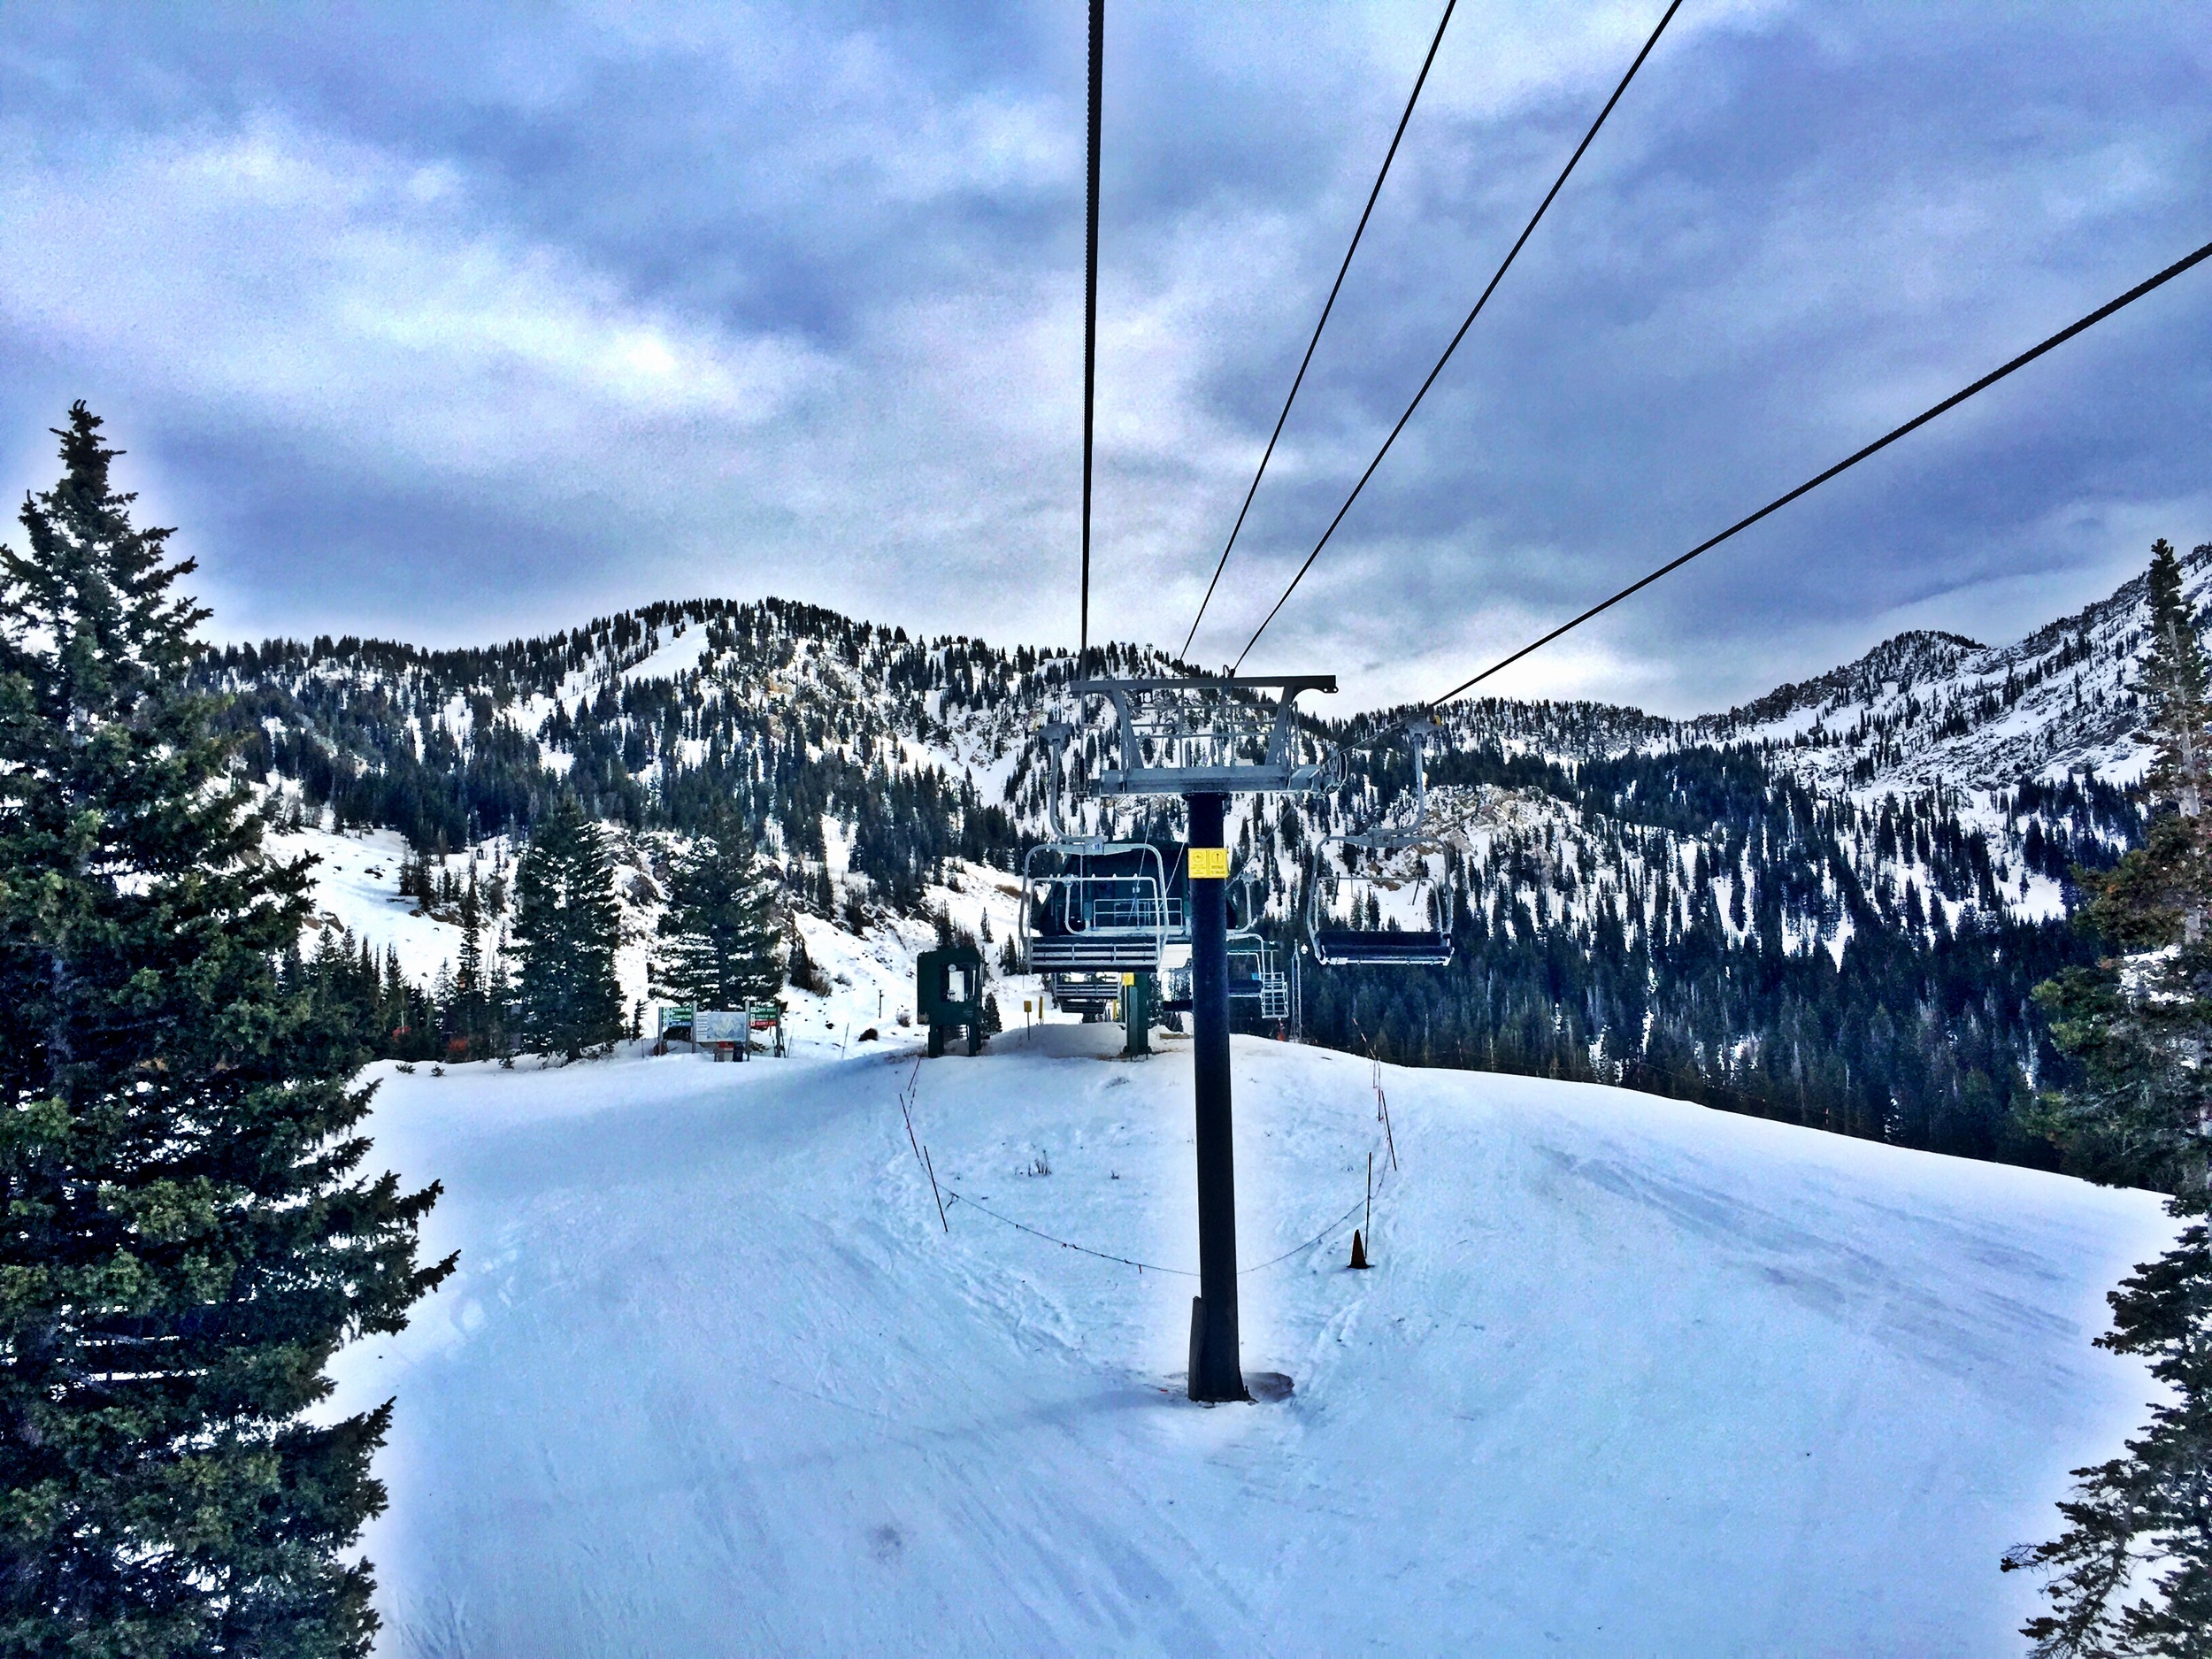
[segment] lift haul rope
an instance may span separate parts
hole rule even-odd
[[[1374,183],[1253,480],[1179,654],[1187,656],[1221,577],[1315,352],[1432,65],[1457,1],[1448,0]]]
[[[1089,19],[1084,405],[1082,465],[1079,648],[1077,664],[1079,676],[1087,656],[1088,587],[1090,572],[1097,300],[1098,239],[1104,0],[1091,0]]]
[[[1657,43],[1683,0],[1672,1],[1454,336],[1296,573],[1246,644],[1230,671],[1234,673],[1311,568],[1432,388],[1636,75]]]
[[[2208,242],[2163,270],[1900,426],[1880,438],[1792,489],[1694,548],[1663,565],[1567,622],[1471,677],[1423,706],[1432,710],[1553,641],[1846,471],[2212,257],[2212,242]]]

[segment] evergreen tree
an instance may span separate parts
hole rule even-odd
[[[2183,573],[2175,550],[2162,537],[2154,543],[2147,580],[2152,611],[2150,634],[2138,687],[2154,711],[2154,760],[2145,780],[2153,797],[2171,802],[2181,817],[2193,823],[2202,816],[2208,763],[2212,761],[2212,710],[2208,703],[2208,670],[2199,640],[2199,621],[2185,594]]]
[[[772,996],[783,983],[773,907],[780,885],[776,873],[726,826],[719,833],[700,834],[673,863],[667,904],[659,924],[661,948],[654,961],[655,994],[693,1007],[734,1010]]]
[[[2174,1391],[2173,1402],[2154,1405],[2149,1430],[2110,1463],[2078,1471],[2075,1498],[2059,1506],[2069,1527],[2056,1541],[2010,1553],[2003,1565],[2048,1571],[2055,1611],[2024,1626],[2040,1655],[2163,1655],[2212,1659],[2212,1253],[2206,1229],[2211,1096],[2201,1060],[2212,1046],[2212,945],[2200,925],[2207,887],[2202,828],[2207,670],[2171,548],[2156,543],[2150,576],[2153,642],[2142,679],[2155,757],[2147,781],[2160,812],[2145,841],[2104,878],[2088,878],[2087,921],[2118,955],[2057,977],[2037,992],[2054,1014],[2055,1039],[2080,1062],[2082,1084],[2045,1104],[2041,1122],[2093,1179],[2156,1186],[2172,1194],[2169,1212],[2188,1222],[2175,1249],[2138,1270],[2111,1297],[2116,1325],[2099,1345],[2152,1357],[2153,1374]]]
[[[2212,1657],[2212,1240],[2205,1223],[2206,1203],[2201,1191],[2175,1200],[2173,1212],[2193,1217],[2174,1249],[2138,1271],[2108,1297],[2115,1312],[2114,1330],[2097,1341],[2112,1351],[2147,1356],[2154,1377],[2173,1392],[2173,1402],[2154,1405],[2148,1432],[2127,1443],[2123,1457],[2076,1471],[2077,1496],[2059,1505],[2069,1529],[2052,1543],[2013,1552],[2002,1562],[2006,1570],[2028,1569],[2056,1574],[2047,1590],[2057,1609],[2023,1626],[2039,1659],[2093,1655],[2195,1659]]]
[[[458,918],[462,933],[449,1022],[453,1033],[466,1045],[465,1052],[472,1057],[484,1053],[488,1044],[490,1022],[482,943],[483,913],[475,864],[472,860],[465,887],[462,891],[458,907]]]
[[[538,825],[517,871],[514,937],[518,956],[521,1034],[526,1044],[572,1059],[619,1040],[624,1028],[621,996],[613,963],[619,941],[619,911],[613,894],[611,862],[603,836],[572,791],[563,791]]]
[[[2200,1063],[2212,1039],[2212,941],[2206,940],[2201,920],[2212,887],[2203,810],[2207,668],[2173,550],[2162,539],[2154,545],[2151,573],[2152,641],[2139,688],[2148,709],[2154,759],[2147,778],[2155,813],[2142,845],[2103,876],[2084,874],[2085,923],[2117,954],[2064,973],[2038,989],[2038,999],[2051,1014],[2055,1041],[2082,1062],[2082,1084],[2044,1102],[2037,1125],[2068,1150],[2070,1165],[2093,1179],[2179,1192],[2201,1184],[2212,1123],[2212,1075]]]
[[[266,862],[243,788],[227,783],[215,704],[184,686],[202,610],[172,590],[192,564],[164,565],[166,531],[134,529],[95,418],[79,403],[61,432],[64,478],[24,504],[25,551],[0,547],[0,1653],[365,1655],[375,1625],[369,1566],[346,1555],[385,1495],[369,1471],[392,1406],[328,1424],[304,1419],[330,1393],[326,1362],[349,1337],[403,1329],[408,1308],[451,1268],[417,1266],[417,1230],[438,1188],[403,1194],[395,1178],[361,1176],[369,1090],[347,1087],[362,1050],[313,1030],[296,945],[309,910],[307,864]]]

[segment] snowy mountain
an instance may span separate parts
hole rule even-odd
[[[2106,598],[2008,645],[1992,648],[1948,634],[1913,633],[1893,637],[1858,661],[1810,680],[1784,687],[1747,705],[1687,724],[1693,741],[1772,745],[1798,775],[1850,787],[1947,786],[1992,789],[2086,770],[2110,782],[2131,782],[2139,774],[2139,710],[2133,687],[2149,621],[2147,578],[2137,576]],[[2212,592],[2212,544],[2202,544],[2182,558],[2191,598],[2201,611]]]
[[[812,755],[834,748],[849,760],[929,766],[977,781],[983,801],[1033,826],[1044,795],[1034,728],[1048,708],[1068,709],[1072,654],[949,636],[927,641],[806,605],[771,601],[671,603],[597,620],[574,632],[480,649],[438,651],[351,638],[232,648],[208,657],[207,681],[243,699],[271,740],[257,759],[296,776],[302,758],[278,740],[312,733],[332,763],[323,787],[395,767],[407,749],[417,764],[489,768],[503,757],[521,772],[611,793],[618,804],[764,741],[797,736]],[[2105,599],[2011,644],[1989,648],[1955,634],[1916,631],[1888,640],[1858,660],[1724,712],[1679,722],[1613,705],[1479,699],[1454,705],[1441,715],[1454,747],[1567,764],[1697,746],[1751,746],[1809,785],[1842,790],[2001,789],[2089,769],[2124,783],[2134,763],[2132,673],[2142,649],[2147,592],[2138,577]],[[1187,666],[1142,647],[1106,646],[1102,672],[1127,675],[1187,671]],[[2212,543],[2185,556],[2193,597],[2212,596]],[[1325,726],[1356,740],[1413,711],[1393,710]],[[501,805],[472,798],[465,803],[488,829]],[[1078,773],[1097,764],[1097,743],[1082,741]],[[1106,730],[1094,707],[1089,730]]]
[[[234,649],[210,659],[208,677],[255,726],[248,772],[296,780],[311,806],[451,848],[525,826],[549,791],[567,784],[610,820],[681,823],[702,802],[739,795],[780,851],[825,864],[839,834],[848,841],[847,871],[898,909],[912,910],[925,867],[949,853],[995,862],[1042,829],[1048,771],[1036,729],[1048,710],[1070,713],[1071,656],[949,637],[928,641],[799,604],[671,603],[597,621],[572,633],[481,650],[434,652],[354,639]],[[1513,790],[1531,810],[1571,801],[1575,819],[1589,808],[1572,781],[1596,762],[1747,747],[1824,804],[1872,809],[1887,795],[1984,841],[1968,880],[1853,852],[1856,884],[1901,894],[1909,880],[1948,903],[2035,918],[2057,912],[2065,866],[2124,842],[2130,812],[2113,795],[2047,806],[2034,790],[2079,772],[2124,783],[2137,768],[2131,673],[2141,647],[2144,594],[2139,579],[2085,611],[2003,648],[1933,633],[1901,634],[1855,662],[1724,713],[1679,723],[1606,704],[1476,700],[1444,712],[1448,744],[1473,766],[1441,760],[1435,775]],[[1360,777],[1322,816],[1355,824],[1388,810],[1404,778],[1390,755],[1354,755]],[[1094,703],[1063,763],[1071,788],[1100,764],[1107,714]],[[1124,674],[1172,672],[1182,665],[1133,647],[1113,646],[1105,669]],[[1087,805],[1071,811],[1083,824],[1138,833],[1146,813]],[[1327,725],[1355,744],[1409,710]],[[2199,590],[2212,587],[2212,547],[2188,558]],[[1800,935],[1838,948],[1839,931],[1792,920]],[[1669,826],[1710,843],[1710,823]]]
[[[1234,1048],[1245,1367],[1293,1379],[1282,1403],[1201,1408],[1180,1386],[1195,1250],[1187,1043],[1139,1064],[1111,1063],[1112,1028],[1062,1025],[996,1039],[982,1058],[915,1063],[910,1041],[841,1058],[836,1033],[809,1033],[793,1060],[717,1066],[687,1056],[379,1077],[377,1158],[446,1187],[424,1242],[462,1263],[405,1333],[342,1354],[337,1410],[400,1399],[381,1475],[394,1504],[367,1539],[393,1659],[727,1653],[1391,1653],[1978,1655],[2014,1652],[2034,1586],[1996,1569],[2007,1546],[2047,1533],[2070,1469],[2114,1453],[2151,1386],[2139,1366],[2093,1349],[2106,1287],[2170,1231],[2150,1195],[1868,1144],[1584,1085],[1384,1067],[1317,1049],[1240,1038]],[[1375,1154],[1374,1271],[1343,1271]]]
[[[1341,718],[1320,698],[1313,730],[1347,746],[1344,786],[1317,799],[1238,802],[1229,828],[1237,860],[1260,881],[1261,922],[1288,946],[1311,908],[1449,929],[1463,959],[1452,971],[1325,975],[1304,1001],[1311,1036],[1394,1058],[1623,1083],[1914,1146],[2038,1163],[2051,1150],[2016,1127],[2018,1108],[2063,1066],[2029,993],[2090,946],[2064,925],[2075,867],[2108,865],[2140,831],[2132,680],[2147,600],[2140,581],[2006,647],[1923,632],[1726,713],[1678,722],[1608,704],[1479,700],[1446,710],[1423,836],[1401,854],[1348,859],[1327,838],[1407,811],[1408,757],[1386,734],[1412,710]],[[242,764],[287,834],[332,851],[326,917],[426,983],[458,949],[451,902],[395,902],[402,854],[446,884],[511,861],[554,792],[572,788],[616,835],[630,941],[622,957],[626,1001],[643,1002],[645,951],[672,845],[733,805],[782,869],[795,933],[856,961],[902,961],[947,917],[995,888],[1002,943],[1024,854],[1045,832],[1050,764],[1039,729],[1048,714],[1082,717],[1058,760],[1073,826],[1174,841],[1180,806],[1085,801],[1082,784],[1109,757],[1108,710],[1073,706],[1070,653],[905,632],[770,599],[659,604],[543,638],[448,652],[349,638],[226,649],[202,665],[242,736]],[[1141,647],[1109,645],[1094,668],[1121,675],[1173,673],[1182,666]],[[2212,546],[2187,557],[2193,590],[2212,588]]]

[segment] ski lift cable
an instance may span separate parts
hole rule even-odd
[[[1081,550],[1079,675],[1087,657],[1088,589],[1090,572],[1097,305],[1097,257],[1104,0],[1091,0],[1089,17],[1084,402],[1081,502]]]
[[[2208,243],[2051,336],[1720,532],[1422,706],[1432,711],[1555,641],[1858,464],[2212,257],[2212,242]]]
[[[1179,655],[1187,655],[1220,580],[1306,373],[1416,106],[1457,2],[1447,0],[1443,13],[1342,261],[1233,528]]]
[[[1308,556],[1230,668],[1234,673],[1303,580],[1403,431],[1586,152],[1660,39],[1683,0],[1672,1],[1458,329]]]

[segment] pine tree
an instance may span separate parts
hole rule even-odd
[[[519,987],[521,1035],[526,1044],[572,1059],[619,1040],[624,1028],[621,996],[613,963],[619,941],[619,913],[613,892],[611,863],[603,838],[573,794],[564,790],[536,827],[516,874],[514,939],[520,961]]]
[[[772,996],[783,983],[773,907],[780,885],[774,872],[726,826],[719,833],[702,834],[673,863],[667,906],[658,925],[662,947],[654,962],[655,994],[689,1006],[734,1010]]]
[[[361,1048],[311,1033],[307,970],[281,979],[307,916],[308,867],[260,857],[261,826],[210,726],[216,705],[184,689],[202,609],[172,591],[192,563],[164,564],[166,531],[134,529],[94,417],[79,403],[60,435],[65,476],[22,508],[27,550],[0,550],[0,1653],[365,1655],[375,1625],[369,1566],[347,1554],[385,1495],[369,1471],[392,1406],[317,1425],[303,1415],[330,1394],[325,1364],[349,1337],[403,1329],[409,1307],[451,1268],[417,1266],[417,1233],[438,1188],[403,1194],[395,1178],[360,1176],[369,1090],[347,1087]]]
[[[2108,1297],[2115,1312],[2114,1331],[2098,1339],[2099,1347],[2150,1358],[2152,1375],[2173,1392],[2173,1403],[2154,1404],[2147,1432],[2127,1443],[2124,1456],[2077,1471],[2076,1498],[2059,1506],[2070,1526],[2056,1541],[2008,1554],[2002,1566],[2056,1574],[2047,1589],[2057,1609],[2023,1626],[2039,1659],[2095,1655],[2143,1655],[2166,1659],[2206,1659],[2212,1655],[2212,1240],[2204,1220],[2207,1207],[2200,1191],[2176,1200],[2172,1210],[2193,1217],[2174,1249],[2138,1271]]]
[[[2212,945],[2200,925],[2208,887],[2203,833],[2207,668],[2172,548],[2157,541],[2150,573],[2153,634],[2139,688],[2150,710],[2154,760],[2147,779],[2157,814],[2144,843],[2104,878],[2086,877],[2088,922],[2117,955],[2047,981],[2036,994],[2054,1016],[2054,1037],[2080,1062],[2081,1085],[2042,1103],[2038,1124],[2066,1148],[2070,1164],[2096,1179],[2154,1186],[2173,1194],[2168,1210],[2187,1223],[2174,1250],[2140,1268],[2110,1296],[2116,1327],[2099,1345],[2153,1358],[2153,1374],[2174,1391],[2174,1402],[2153,1406],[2150,1429],[2117,1459],[2076,1472],[2076,1495],[2060,1506],[2069,1527],[2052,1543],[2012,1551],[2002,1564],[2056,1574],[2046,1588],[2055,1610],[2024,1625],[2039,1655],[2161,1655],[2212,1659],[2212,1248],[2207,1240],[2212,1094],[2201,1061],[2212,1043]]]
[[[455,980],[451,1022],[455,1034],[464,1041],[471,1056],[482,1052],[488,1033],[487,1002],[481,933],[483,918],[475,864],[472,861],[466,886],[462,892],[457,913],[462,933]]]
[[[2212,884],[2202,815],[2207,667],[2172,549],[2162,539],[2154,545],[2151,573],[2152,641],[2139,687],[2149,712],[2154,761],[2147,778],[2154,813],[2143,844],[2103,876],[2084,875],[2085,923],[2116,953],[2093,966],[2072,969],[2038,988],[2037,996],[2051,1015],[2055,1041],[2081,1061],[2079,1087],[2043,1102],[2034,1124],[2068,1151],[2070,1166],[2093,1179],[2143,1185],[2174,1193],[2201,1184],[2212,1125],[2212,1075],[2200,1062],[2212,1036],[2212,946],[2200,925]]]
[[[2199,641],[2199,620],[2185,595],[2180,562],[2172,546],[2162,538],[2154,543],[2147,579],[2152,611],[2150,635],[2137,689],[2154,711],[2154,760],[2145,780],[2154,798],[2171,802],[2181,817],[2193,823],[2203,815],[2208,764],[2212,763],[2212,705],[2208,705],[2207,666]]]

